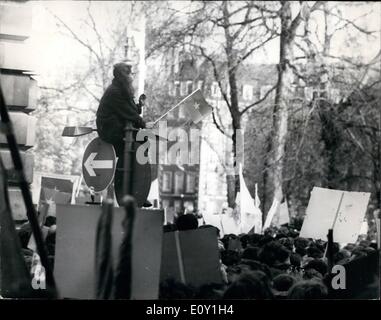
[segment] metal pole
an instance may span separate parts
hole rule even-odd
[[[133,182],[133,166],[135,153],[134,148],[134,133],[138,129],[133,128],[132,124],[128,123],[125,128],[125,138],[124,159],[124,163],[123,188],[123,192],[124,196],[127,195],[132,195],[133,189],[132,180]]]

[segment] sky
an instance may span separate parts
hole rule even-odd
[[[31,36],[26,42],[30,45],[30,56],[39,81],[46,85],[52,82],[66,70],[79,69],[86,63],[86,52],[74,41],[61,33],[51,12],[57,15],[63,20],[82,37],[86,39],[87,35],[84,31],[82,19],[86,16],[87,1],[30,1],[29,5],[33,8],[33,22]],[[334,55],[343,54],[347,55],[362,56],[366,60],[373,58],[380,49],[380,38],[366,39],[353,33],[353,41],[358,41],[359,45],[352,51],[347,48],[344,39],[344,32],[337,34],[333,40],[334,44],[332,50]],[[121,7],[126,5],[126,2],[114,1],[94,1],[91,5],[97,26],[102,30],[110,27],[110,22],[117,14]],[[375,30],[380,30],[381,2],[359,7],[357,6],[346,7],[344,11],[345,15],[348,19],[354,19],[372,10],[372,12],[363,22],[363,26]],[[279,54],[279,38],[269,43],[264,51],[256,54],[254,63],[277,63]],[[186,5],[186,1],[173,2],[178,9]],[[317,24],[321,31],[323,22],[322,16],[317,18]],[[330,2],[331,6],[342,5],[338,2]]]

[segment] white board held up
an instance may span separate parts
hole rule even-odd
[[[362,192],[352,192],[314,187],[312,191],[306,214],[300,234],[300,237],[327,240],[328,229],[333,229],[333,238],[334,242],[343,243],[354,243],[357,241],[365,215],[370,196],[370,193]]]

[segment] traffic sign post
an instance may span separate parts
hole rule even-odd
[[[82,164],[83,178],[86,184],[89,188],[93,188],[94,192],[101,192],[105,190],[110,185],[113,180],[116,168],[116,156],[115,151],[112,145],[103,141],[99,137],[94,139],[90,142],[86,148],[83,158]]]

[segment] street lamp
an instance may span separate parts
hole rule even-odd
[[[69,127],[65,127],[63,131],[62,136],[67,137],[77,137],[89,134],[95,131],[97,131],[98,130],[90,127],[75,127],[71,126]]]

